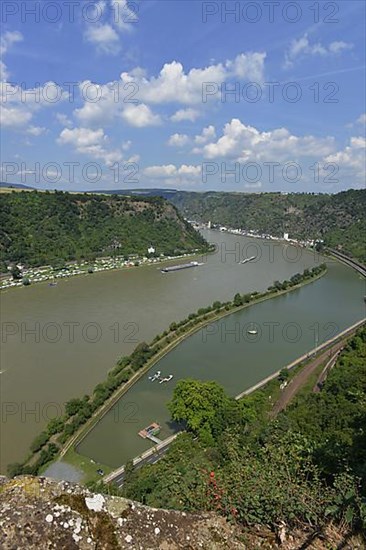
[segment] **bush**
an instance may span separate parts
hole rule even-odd
[[[49,434],[43,431],[37,436],[31,444],[30,446],[30,450],[34,453],[38,452],[48,441],[49,439]]]

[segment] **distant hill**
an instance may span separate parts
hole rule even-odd
[[[22,189],[27,190],[25,189],[32,190],[35,188],[33,187],[22,184],[12,183],[0,182],[0,188],[5,189],[3,188],[12,189]]]
[[[292,194],[271,193],[253,194],[209,192],[205,193],[177,192],[169,198],[185,216],[191,219],[219,224],[226,226],[251,230],[257,230],[277,236],[281,236],[286,231],[292,238],[324,239],[326,245],[333,248],[337,248],[354,257],[366,263],[366,190],[350,190],[333,195],[296,193]]]
[[[170,201],[189,219],[232,227],[258,231],[281,237],[285,231],[293,238],[324,239],[326,245],[338,249],[366,263],[366,190],[351,190],[332,195],[328,194],[292,193],[287,194],[279,193],[194,192],[180,191],[172,189],[131,189],[116,191],[102,191],[106,193],[117,193],[132,195],[136,194],[149,196],[158,195]]]
[[[78,260],[82,258],[91,259],[100,256],[139,254],[147,254],[147,249],[152,243],[157,253],[173,254],[206,248],[206,243],[202,236],[185,221],[172,204],[159,197],[128,197],[55,192],[19,191],[18,193],[0,194],[0,259],[2,269],[11,262],[19,262],[34,266],[65,261]]]

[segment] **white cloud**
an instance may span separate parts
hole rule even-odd
[[[156,178],[164,178],[176,175],[177,171],[175,165],[171,164],[169,165],[156,165],[148,167],[143,170],[143,172],[146,176],[150,176]]]
[[[80,93],[84,100],[83,106],[73,112],[83,126],[97,126],[111,123],[120,117],[132,126],[141,127],[160,124],[162,121],[159,115],[153,113],[149,106],[168,103],[199,106],[202,110],[205,106],[202,100],[203,86],[212,83],[217,86],[217,93],[209,97],[213,101],[220,101],[221,97],[219,90],[220,84],[233,78],[259,77],[263,74],[265,54],[249,53],[239,55],[233,60],[202,68],[194,68],[185,73],[182,63],[175,61],[165,64],[157,76],[147,77],[145,72],[142,68],[138,67],[129,72],[123,72],[120,76],[120,80],[113,81],[102,84],[94,84],[89,81],[82,82],[79,86]],[[199,115],[199,108],[188,107],[176,111],[170,119],[174,122],[189,120],[194,121]],[[95,91],[98,90],[98,101],[93,102],[85,100],[85,91],[91,86],[95,86]]]
[[[306,136],[300,137],[293,135],[285,128],[280,128],[265,132],[260,131],[254,127],[244,124],[238,119],[232,119],[224,128],[222,136],[217,140],[206,144],[201,148],[196,148],[194,152],[203,154],[205,158],[210,159],[221,158],[234,159],[240,162],[257,161],[279,162],[284,161],[295,161],[297,158],[330,154],[334,149],[334,138],[330,137],[322,138],[317,138],[313,136]]]
[[[7,31],[1,36],[0,43],[0,81],[2,82],[7,81],[9,77],[9,73],[7,68],[5,64],[2,59],[7,52],[9,48],[11,48],[13,44],[19,42],[23,40],[23,35],[18,31]]]
[[[132,144],[131,140],[128,140],[122,143],[122,150],[124,151],[128,151],[130,148]]]
[[[357,124],[365,125],[366,123],[366,113],[361,114],[360,116],[356,121]]]
[[[216,136],[216,131],[214,126],[210,124],[210,126],[203,128],[202,132],[200,135],[196,135],[195,138],[195,143],[198,144],[203,144],[215,138]]]
[[[120,51],[119,36],[117,32],[108,24],[94,24],[90,25],[84,34],[85,39],[89,42],[94,44],[99,52],[114,54],[116,54]]]
[[[302,37],[293,40],[285,54],[284,68],[291,68],[299,58],[301,59],[307,56],[320,56],[325,57],[333,55],[336,55],[353,48],[353,44],[342,41],[336,41],[332,42],[327,46],[325,46],[320,42],[311,43],[306,32]]]
[[[47,131],[48,130],[44,127],[33,126],[29,126],[26,131],[29,134],[37,137],[41,135]]]
[[[91,146],[98,144],[106,140],[106,137],[103,129],[93,130],[85,128],[78,128],[70,129],[64,128],[59,137],[59,142],[62,144],[72,144],[76,146],[78,150],[86,149]]]
[[[178,147],[182,147],[188,143],[189,143],[189,137],[185,134],[180,134],[176,133],[172,135],[171,135],[167,143],[168,143],[169,146]]]
[[[107,148],[108,142],[108,138],[103,129],[100,128],[95,130],[80,127],[71,129],[65,128],[61,132],[57,142],[62,145],[72,145],[78,153],[85,154],[95,158],[100,159],[108,166],[113,164],[122,160],[123,156],[121,151],[117,150],[110,150]]]
[[[131,2],[129,4],[128,0],[111,0],[111,3],[113,11],[113,21],[118,28],[123,31],[131,31],[134,24],[138,22],[138,15],[136,10],[136,12],[131,9],[133,6]]]
[[[353,48],[353,44],[344,42],[345,41],[335,41],[329,44],[329,52],[336,54],[349,50]]]
[[[10,127],[16,129],[21,128],[28,124],[32,118],[32,113],[21,108],[13,107],[9,107],[2,105],[1,110],[1,123],[3,127]]]
[[[137,18],[132,9],[132,5],[129,6],[127,0],[110,0],[108,4],[105,0],[101,0],[94,5],[94,12],[88,13],[89,22],[84,33],[84,37],[86,41],[96,46],[97,51],[100,53],[116,55],[121,49],[120,38],[120,33],[132,30],[132,23],[136,23]]]
[[[164,165],[149,166],[143,170],[143,174],[146,176],[159,179],[160,178],[164,179],[167,178],[175,178],[176,182],[178,178],[193,179],[197,180],[201,175],[202,171],[202,166],[195,166],[184,164],[178,167],[173,164],[162,164]]]
[[[142,103],[135,105],[131,104],[127,104],[121,114],[122,117],[129,125],[137,127],[155,126],[161,124],[160,116],[155,114],[151,111],[150,107]]]
[[[26,127],[33,118],[34,114],[43,108],[52,107],[56,104],[53,100],[56,96],[58,99],[57,103],[68,99],[68,93],[64,91],[56,84],[52,82],[47,82],[42,86],[32,89],[23,89],[19,86],[15,86],[7,82],[0,82],[1,122],[3,126],[17,131],[22,130],[26,130]],[[29,134],[32,135],[30,130]]]
[[[148,103],[159,103],[178,102],[184,104],[197,104],[202,103],[203,86],[212,83],[218,85],[233,78],[239,78],[243,80],[254,79],[258,81],[263,80],[266,53],[250,52],[245,54],[239,54],[234,60],[230,60],[203,68],[194,68],[186,73],[181,63],[176,61],[165,64],[157,77],[147,78],[139,68],[130,72],[122,72],[121,77],[123,85],[133,83],[137,85],[139,99]],[[221,95],[217,94],[216,99],[220,99]]]
[[[56,116],[57,121],[63,126],[69,128],[73,126],[73,123],[65,114],[61,113],[57,113]]]
[[[235,58],[234,62],[229,61],[225,64],[228,68],[232,68],[235,75],[241,79],[259,83],[264,81],[264,64],[266,57],[266,53],[252,52],[247,53],[243,53],[239,55]]]
[[[186,108],[188,109],[182,109],[178,110],[175,114],[170,117],[173,122],[180,122],[186,120],[193,122],[200,116],[200,114],[198,110],[191,108]]]
[[[340,175],[351,173],[357,182],[364,184],[366,173],[365,169],[366,167],[366,157],[365,153],[366,149],[366,139],[363,137],[350,137],[350,144],[343,149],[325,157],[324,162],[327,163],[333,163],[337,165],[339,169]]]

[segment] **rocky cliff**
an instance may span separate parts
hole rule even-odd
[[[91,493],[86,488],[66,482],[60,482],[40,477],[22,476],[10,480],[0,476],[0,549],[5,550],[25,549],[90,550],[179,550],[224,550],[281,549],[285,550],[342,548],[342,550],[360,550],[364,547],[359,539],[331,528],[322,531],[287,533],[283,524],[275,534],[260,526],[250,531],[242,531],[238,526],[230,524],[224,519],[212,513],[190,514],[170,510],[155,509],[118,497]]]

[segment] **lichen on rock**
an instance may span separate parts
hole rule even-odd
[[[106,550],[128,549],[133,550],[177,550],[182,548],[188,550],[232,550],[243,548],[240,530],[213,514],[187,514],[175,511],[153,509],[118,497],[93,494],[85,488],[66,482],[56,481],[40,477],[22,476],[11,480],[0,477],[0,549],[7,550],[18,548],[25,548],[29,550],[57,549]]]

